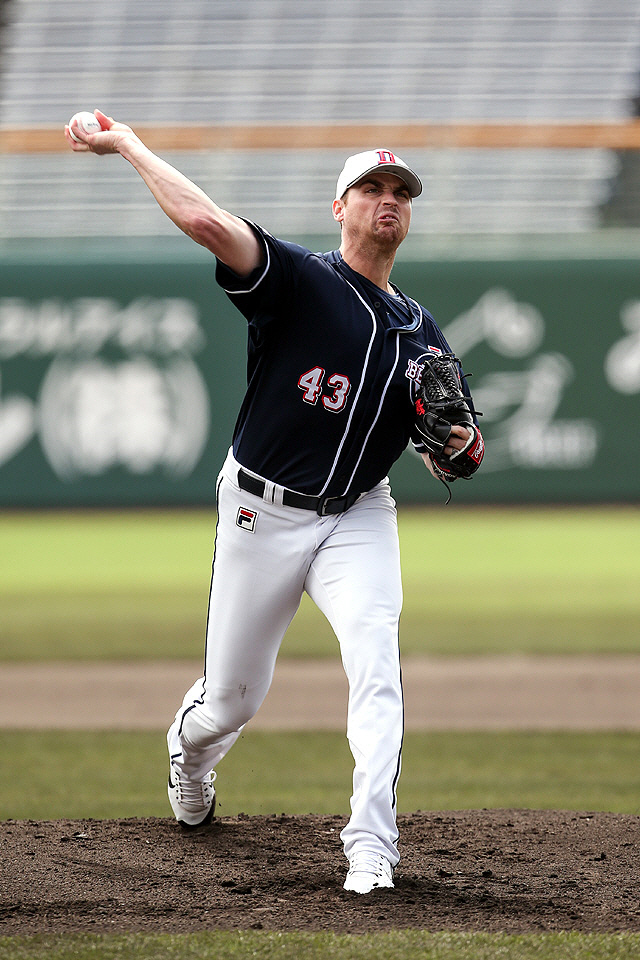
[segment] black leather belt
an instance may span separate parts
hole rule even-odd
[[[345,512],[354,504],[360,495],[352,494],[342,497],[315,497],[284,489],[282,499],[283,505],[309,510],[313,510],[320,516],[333,515]],[[240,467],[238,473],[238,484],[240,488],[263,499],[265,488],[265,481],[249,474]]]

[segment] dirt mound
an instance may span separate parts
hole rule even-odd
[[[2,866],[0,909],[0,935],[74,931],[195,931],[207,929],[332,930],[351,933],[404,928],[522,932],[547,930],[640,931],[640,818],[611,814],[513,810],[422,813],[400,816],[402,861],[396,873],[396,888],[362,897],[342,890],[346,866],[339,837],[344,821],[341,817],[289,816],[220,818],[204,830],[185,833],[170,819],[54,821],[5,821],[2,825]]]

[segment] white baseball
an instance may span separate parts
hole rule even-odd
[[[82,111],[75,114],[68,123],[70,135],[75,142],[84,142],[74,134],[73,129],[74,125],[83,132],[89,134],[100,132],[101,128],[100,124],[94,115],[87,111]]]

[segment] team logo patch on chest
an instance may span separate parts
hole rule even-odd
[[[240,507],[237,514],[236,523],[239,527],[252,533],[255,531],[255,527],[258,516],[258,512],[242,507]]]
[[[425,354],[423,354],[416,359],[409,359],[405,373],[405,375],[408,379],[418,383],[421,377],[424,365],[424,360]],[[441,355],[442,351],[440,348],[429,345],[428,350],[429,354]]]

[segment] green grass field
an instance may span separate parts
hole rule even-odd
[[[508,653],[638,653],[640,633],[640,512],[633,508],[576,509],[436,509],[399,511],[405,588],[403,643],[404,652],[456,655]],[[0,516],[0,660],[200,658],[201,654],[215,518],[210,511],[125,513],[8,513]],[[639,733],[449,733],[408,734],[399,799],[400,811],[506,807],[599,810],[636,814],[640,813]],[[366,937],[335,933],[279,935],[258,930],[179,936],[129,935],[94,937],[88,935],[0,939],[1,960],[166,960],[263,958],[359,960],[628,960],[640,956],[640,935],[547,934],[520,936],[403,931]],[[164,733],[0,732],[0,818],[33,819],[166,816]],[[338,734],[267,734],[247,732],[219,768],[220,813],[347,813],[346,788],[352,766],[345,738]],[[312,604],[304,603],[284,643],[283,654],[290,656],[336,656],[335,640]],[[33,783],[47,784],[47,790],[33,790]]]
[[[595,810],[638,815],[640,811],[640,733],[425,732],[406,734],[398,801],[400,812],[461,809],[506,808]],[[112,818],[169,815],[165,786],[166,750],[163,732],[36,732],[0,731],[0,819]],[[338,814],[347,816],[352,764],[345,736],[338,733],[290,733],[252,732],[249,728],[218,768],[218,814]],[[34,784],[46,784],[46,789],[34,789]]]
[[[534,509],[400,509],[405,596],[401,639],[404,652],[455,655],[512,652],[543,653],[617,653],[637,651],[640,634],[640,510],[629,508]],[[1,659],[200,658],[203,642],[215,517],[210,511],[178,512],[136,511],[125,513],[0,514]],[[288,656],[335,656],[335,643],[327,624],[309,601],[303,603],[284,642],[283,653]]]
[[[5,960],[130,960],[294,960],[399,960],[553,960],[636,960],[640,952],[640,934],[591,935],[570,933],[513,936],[461,933],[430,933],[418,931],[401,931],[385,934],[355,936],[330,933],[284,935],[259,931],[247,931],[239,933],[218,933],[166,936],[145,934],[116,936],[77,935],[65,937],[37,937],[21,940],[0,938],[0,956]]]

